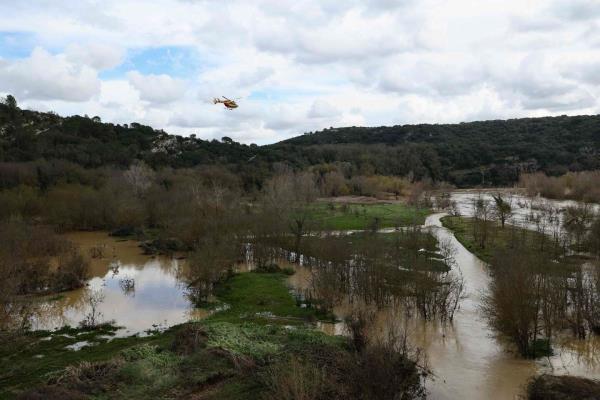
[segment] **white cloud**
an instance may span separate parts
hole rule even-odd
[[[0,63],[0,87],[22,99],[34,99],[38,100],[49,99],[56,99],[79,102],[90,100],[95,95],[99,93],[100,83],[95,70],[88,66],[71,63],[65,55],[53,55],[39,47],[34,49],[29,57],[12,61],[5,60]]]
[[[313,103],[308,113],[308,118],[327,118],[339,116],[341,113],[339,109],[330,103],[326,101],[321,99],[316,99]]]
[[[68,60],[76,64],[82,64],[87,65],[97,70],[103,70],[113,68],[119,65],[123,61],[124,53],[123,49],[119,47],[102,44],[90,44],[86,45],[74,44],[68,46],[65,52]]]
[[[131,0],[81,1],[74,4],[69,0],[16,2],[0,14],[0,32],[25,32],[37,47],[28,57],[7,57],[0,46],[0,90],[14,93],[22,105],[60,112],[100,115],[104,121],[146,123],[179,134],[195,133],[206,138],[229,136],[237,140],[264,143],[330,126],[351,125],[380,125],[426,122],[457,122],[465,120],[600,112],[600,55],[600,6],[597,0],[529,0],[525,8],[522,1],[476,2],[469,0],[362,0],[251,1],[157,0],[143,5]],[[133,56],[160,47],[170,50],[184,47],[187,51],[162,64],[151,57],[142,61]],[[223,95],[239,99],[240,108],[230,111],[210,103],[210,98]]]
[[[162,104],[169,103],[179,99],[185,94],[185,84],[183,80],[174,78],[165,74],[154,75],[156,74],[143,75],[137,71],[130,71],[127,75],[131,84],[140,94],[140,99],[146,101],[153,103]]]

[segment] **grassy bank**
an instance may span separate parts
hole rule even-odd
[[[131,346],[144,343],[162,345],[169,341],[169,334],[158,335],[142,338],[137,337],[113,338],[116,328],[109,326],[93,330],[66,328],[53,332],[43,331],[36,331],[23,336],[2,338],[0,345],[0,398],[10,398],[12,394],[21,390],[43,382],[50,377],[52,373],[59,371],[70,365],[83,361],[92,362],[98,362],[105,361],[117,355],[123,350]],[[92,346],[87,346],[77,351],[72,350],[68,347],[85,341],[96,344]]]
[[[348,352],[346,339],[326,336],[306,324],[317,317],[314,310],[297,307],[295,300],[286,287],[283,274],[244,273],[232,277],[218,289],[217,294],[220,303],[227,305],[224,310],[201,322],[184,324],[147,337],[113,338],[116,328],[106,327],[96,330],[85,330],[66,328],[56,332],[33,332],[13,340],[4,340],[0,345],[0,398],[14,398],[19,392],[37,386],[41,388],[29,392],[25,398],[74,399],[83,396],[100,399],[111,398],[169,398],[176,397],[233,399],[255,398],[266,389],[265,376],[270,365],[294,354],[300,355],[322,347],[333,353]],[[84,341],[95,343],[78,351],[69,350],[67,346]]]
[[[287,275],[280,273],[244,273],[235,275],[219,286],[216,291],[217,298],[225,304],[225,310],[208,317],[208,321],[235,322],[252,322],[261,324],[270,323],[289,325],[296,325],[316,320],[318,316],[315,309],[298,307],[295,300],[284,283]]]
[[[386,204],[341,204],[318,202],[311,206],[310,211],[310,218],[318,222],[323,229],[336,230],[355,230],[368,229],[377,224],[379,228],[387,227],[404,226],[412,224],[422,225],[427,215],[432,212],[428,209],[415,207],[400,203]]]
[[[507,224],[503,229],[498,222],[489,222],[487,227],[488,233],[488,238],[485,242],[485,246],[482,247],[474,235],[474,226],[475,222],[473,218],[450,216],[446,216],[441,219],[442,225],[452,231],[459,242],[472,253],[484,261],[489,262],[491,261],[495,252],[504,249],[509,248],[511,244],[517,241],[533,249],[540,249],[544,245],[550,247],[551,238],[540,233],[526,229]]]

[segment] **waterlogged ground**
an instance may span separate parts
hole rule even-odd
[[[440,218],[446,214],[433,214],[426,219],[425,226],[441,241],[449,240],[455,250],[456,263],[464,275],[467,295],[451,324],[443,325],[436,321],[425,322],[419,319],[405,320],[401,310],[387,309],[378,312],[370,333],[384,338],[391,329],[408,334],[411,344],[419,348],[425,353],[428,365],[433,371],[433,377],[426,384],[432,399],[517,399],[523,392],[524,387],[530,378],[538,373],[566,374],[597,379],[600,375],[600,338],[592,337],[582,341],[567,336],[563,342],[554,344],[555,353],[552,357],[535,360],[525,360],[516,356],[510,345],[497,337],[482,318],[479,310],[482,292],[487,288],[489,278],[486,264],[471,253],[457,241],[452,232],[441,226]],[[296,275],[289,277],[290,284],[298,290],[304,290],[310,283],[310,272],[308,268],[296,266]],[[328,334],[345,335],[348,331],[343,322],[318,324],[319,329]],[[334,313],[341,319],[348,314],[349,304],[335,308]],[[463,196],[465,203],[461,205],[466,211],[474,195]]]
[[[36,330],[51,330],[67,325],[76,326],[92,311],[88,296],[92,293],[101,293],[103,298],[98,305],[98,321],[113,321],[116,325],[126,328],[118,332],[122,336],[170,326],[194,319],[202,318],[208,314],[207,310],[193,308],[186,296],[186,287],[179,278],[185,267],[184,261],[168,257],[152,257],[143,255],[136,241],[113,238],[102,232],[79,232],[67,235],[69,239],[79,246],[84,254],[88,254],[92,247],[103,247],[104,256],[91,259],[90,279],[86,287],[46,298],[40,305],[32,320],[32,328]]]
[[[600,340],[593,338],[581,342],[568,338],[556,348],[555,356],[534,361],[517,358],[508,344],[497,338],[481,317],[479,310],[481,294],[488,284],[487,266],[459,243],[451,232],[440,225],[441,214],[427,216],[425,225],[440,241],[448,239],[456,251],[456,261],[464,276],[467,288],[467,294],[452,324],[443,326],[437,322],[424,322],[418,319],[404,320],[400,311],[388,309],[379,312],[371,330],[383,337],[392,329],[407,332],[413,345],[422,349],[426,356],[428,365],[433,371],[433,378],[426,381],[432,399],[517,399],[529,378],[537,373],[567,374],[597,378],[600,374]],[[172,258],[143,256],[135,241],[124,241],[109,237],[106,233],[76,233],[68,236],[86,252],[94,246],[103,245],[105,255],[92,260],[90,281],[88,287],[43,300],[39,313],[33,317],[33,329],[53,329],[66,325],[76,326],[91,311],[85,295],[100,290],[105,296],[98,308],[102,320],[113,320],[117,325],[125,327],[118,335],[124,336],[159,327],[166,327],[207,316],[209,311],[193,308],[186,296],[186,288],[180,279],[186,262]],[[304,289],[310,281],[310,268],[295,265],[296,274],[288,278],[289,285],[296,290]],[[456,192],[451,197],[459,203],[461,213],[469,215],[473,200],[480,194],[473,192]],[[527,198],[515,196],[516,212],[515,220],[523,225],[532,203]],[[331,335],[347,335],[344,324],[319,322],[318,328]],[[346,310],[343,305],[334,311],[342,319]],[[564,202],[552,202],[555,206],[565,207]],[[123,283],[133,282],[133,288]]]
[[[534,361],[517,358],[507,344],[496,338],[479,313],[479,307],[481,294],[488,284],[487,266],[463,247],[447,229],[441,227],[440,213],[429,217],[426,223],[439,240],[450,239],[456,251],[456,260],[464,275],[467,286],[467,298],[463,301],[452,325],[442,328],[433,323],[421,324],[421,328],[416,330],[414,337],[417,345],[423,347],[429,357],[430,364],[438,378],[429,385],[433,398],[439,399],[470,398],[489,398],[508,399],[517,398],[528,379],[537,372],[544,372],[556,374],[566,374],[596,378],[600,375],[600,352],[591,349],[600,350],[600,341],[597,337],[584,341],[567,339],[563,346],[555,346],[555,356]]]
[[[557,210],[559,219],[562,221],[562,217],[566,208],[577,206],[579,202],[571,200],[557,200],[538,197],[531,198],[524,195],[521,192],[508,189],[488,190],[483,191],[471,189],[465,190],[457,190],[451,193],[451,200],[455,202],[460,215],[467,216],[473,216],[475,204],[478,199],[482,199],[492,205],[494,204],[494,196],[499,195],[512,206],[512,214],[507,222],[519,226],[529,229],[535,230],[536,226],[530,217],[537,214],[542,210],[551,208]],[[590,204],[591,208],[596,211],[600,211],[600,205],[594,204]]]

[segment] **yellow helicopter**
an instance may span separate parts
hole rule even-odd
[[[226,108],[230,110],[234,109],[238,107],[238,104],[233,100],[229,99],[222,95],[222,99],[216,98],[212,99],[214,104],[219,104],[219,103],[223,104]]]

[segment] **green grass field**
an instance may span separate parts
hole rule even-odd
[[[558,271],[580,265],[585,260],[579,255],[574,255],[564,256],[560,249],[554,248],[551,237],[531,230],[507,224],[504,229],[496,222],[490,222],[489,229],[489,237],[484,248],[477,243],[473,234],[473,228],[474,220],[470,218],[451,216],[446,216],[441,219],[442,225],[452,231],[459,242],[466,248],[482,260],[489,263],[493,261],[494,254],[498,251],[510,248],[510,244],[518,242],[519,245],[524,245],[530,249],[539,252],[539,256],[557,260],[556,266]]]
[[[538,247],[543,239],[548,243],[550,239],[537,232],[507,224],[504,229],[496,222],[489,222],[489,238],[486,242],[486,246],[483,248],[477,243],[473,234],[473,228],[474,220],[471,218],[451,216],[446,216],[441,219],[442,225],[452,231],[459,242],[482,260],[487,262],[491,261],[495,252],[501,249],[507,248],[510,242],[516,237],[518,241],[532,247]]]
[[[387,204],[340,204],[319,202],[311,206],[311,217],[318,222],[323,229],[334,230],[355,230],[370,229],[376,221],[379,227],[387,227],[404,226],[412,224],[422,225],[425,221],[425,217],[432,212],[428,209],[415,207],[399,203]]]
[[[9,398],[11,393],[43,382],[55,372],[82,361],[95,362],[105,361],[115,356],[125,349],[134,345],[145,343],[164,344],[170,340],[166,335],[158,335],[142,338],[137,337],[119,338],[110,338],[116,328],[112,327],[105,327],[95,330],[86,330],[71,328],[64,328],[55,332],[38,331],[22,336],[10,339],[5,339],[0,342],[0,398]],[[65,347],[81,341],[89,341],[97,344],[93,346],[84,347],[78,351],[69,350]]]
[[[84,394],[93,399],[177,398],[198,394],[207,399],[255,399],[265,388],[261,381],[264,371],[262,365],[268,366],[273,360],[320,346],[327,346],[337,351],[345,352],[345,339],[326,335],[314,329],[309,323],[317,318],[316,310],[298,307],[285,282],[286,275],[279,273],[243,273],[235,275],[219,286],[216,294],[219,302],[229,307],[200,322],[183,324],[146,337],[111,338],[116,328],[108,326],[97,330],[66,328],[56,332],[34,332],[7,340],[0,340],[0,399],[14,398],[19,392],[39,386],[46,390],[55,390],[42,385],[47,382],[62,382],[59,389]],[[182,353],[187,341],[194,337],[194,332],[201,332],[199,347],[192,352]],[[86,340],[97,344],[77,351],[68,350],[66,346]],[[67,394],[42,392],[39,398],[69,398]],[[249,374],[238,366],[241,361],[256,365]]]
[[[218,287],[216,292],[217,298],[228,306],[226,310],[215,314],[209,317],[208,321],[224,321],[231,322],[250,321],[260,323],[277,323],[290,325],[303,324],[310,320],[314,320],[318,317],[315,309],[298,307],[294,298],[290,293],[285,283],[286,275],[279,273],[242,273],[232,277]]]

